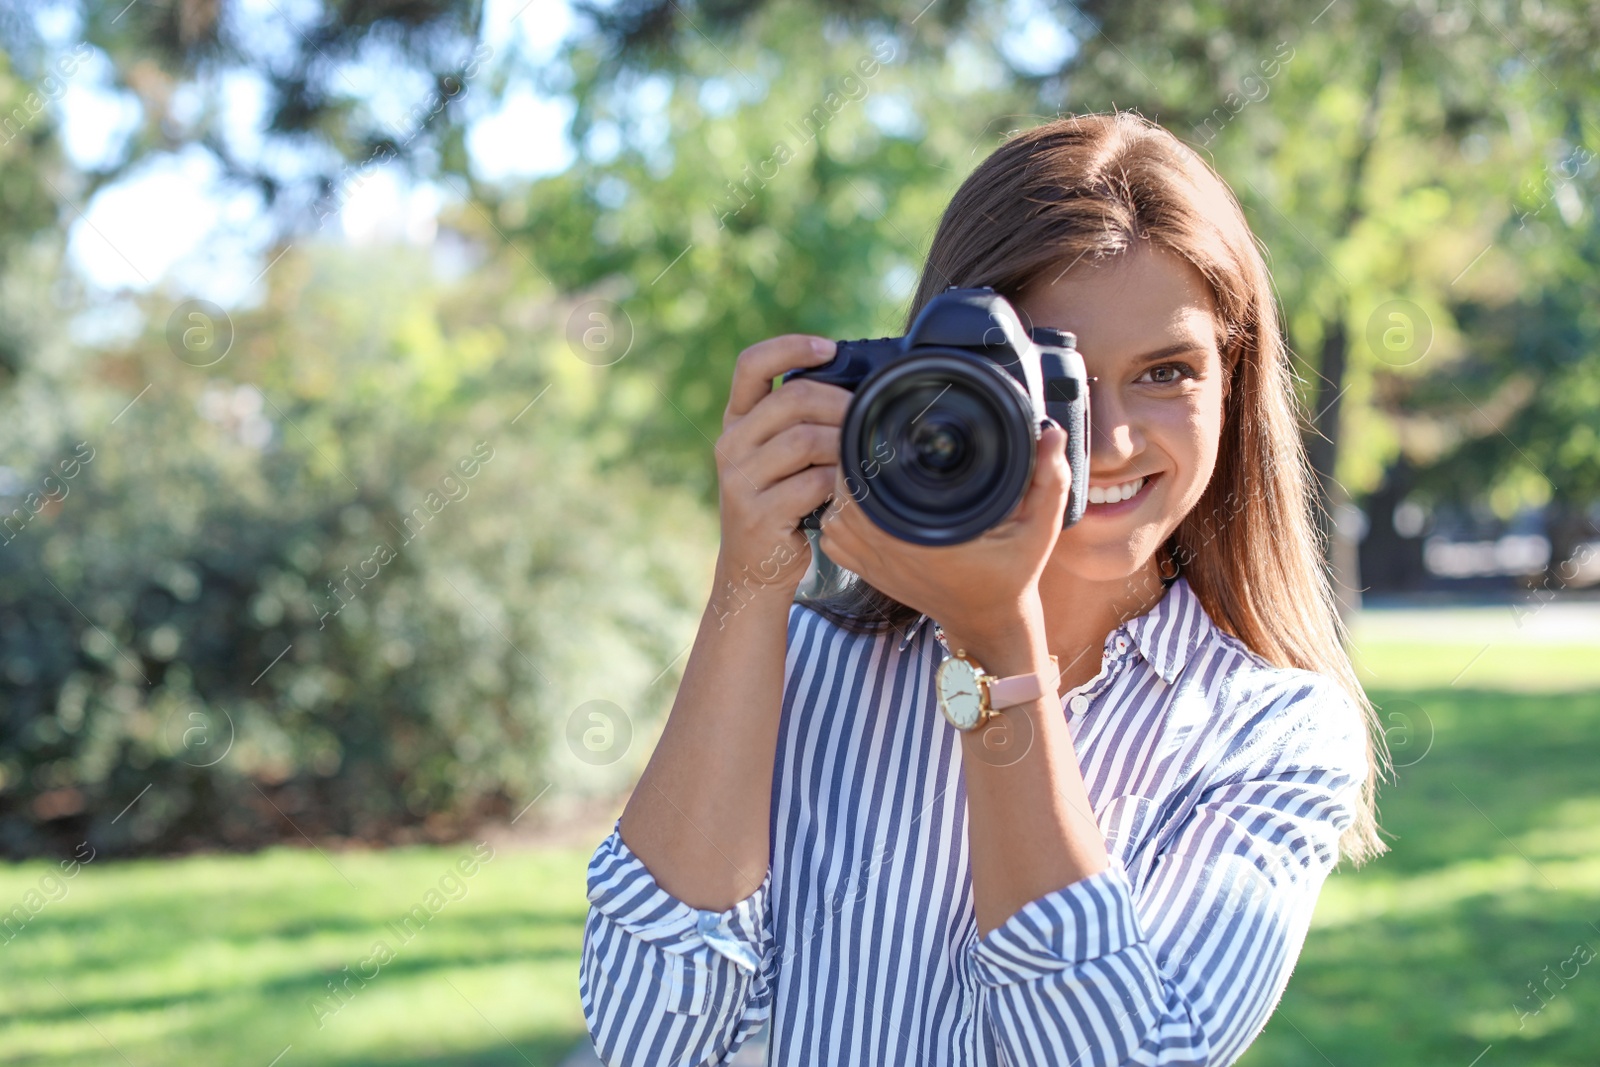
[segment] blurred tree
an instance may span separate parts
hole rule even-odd
[[[315,204],[337,194],[351,167],[391,159],[429,171],[465,167],[458,110],[448,106],[486,72],[494,51],[480,43],[481,0],[373,0],[261,6],[217,0],[143,0],[76,0],[55,9],[74,23],[81,43],[110,59],[113,89],[138,107],[139,120],[133,133],[82,176],[71,192],[87,201],[101,186],[118,180],[150,155],[197,145],[212,153],[227,176],[259,192],[265,205],[278,208],[284,228],[307,225]],[[39,5],[6,0],[0,19],[0,44],[22,70],[46,66],[54,49],[38,30]],[[260,106],[261,122],[241,137],[239,102],[254,98]]]
[[[1600,10],[1581,0],[1563,0],[1534,9],[1496,6],[1443,10],[1430,0],[1361,0],[1322,7],[1215,0],[1175,4],[1083,3],[916,5],[872,1],[824,16],[779,0],[695,4],[642,0],[620,5],[586,5],[599,39],[573,54],[579,132],[603,146],[639,136],[632,127],[607,128],[610,103],[644,85],[675,104],[672,129],[698,129],[695,99],[739,100],[733,114],[758,117],[757,131],[779,130],[786,115],[761,61],[782,54],[784,40],[883,35],[908,42],[892,75],[907,79],[906,118],[914,127],[953,126],[978,140],[955,162],[936,144],[910,145],[885,177],[887,198],[905,205],[895,228],[902,234],[926,228],[942,205],[925,180],[928,167],[970,170],[995,114],[1136,108],[1207,151],[1236,191],[1267,247],[1286,314],[1284,327],[1301,372],[1308,446],[1319,480],[1332,563],[1348,604],[1355,596],[1353,533],[1330,520],[1352,500],[1376,487],[1401,446],[1391,419],[1371,402],[1394,379],[1445,376],[1478,340],[1463,337],[1455,314],[1480,284],[1500,306],[1527,299],[1555,278],[1556,255],[1528,260],[1497,241],[1519,214],[1518,185],[1543,189],[1555,160],[1597,146],[1593,56],[1600,50]],[[648,228],[649,257],[641,261],[605,237],[615,226],[604,198],[633,163],[626,150],[607,158],[591,148],[582,166],[534,191],[535,219],[561,240],[538,242],[537,254],[564,286],[616,273],[636,279],[692,242],[667,205],[696,202],[688,193],[696,169],[664,162],[633,219],[670,220],[671,241]],[[780,241],[818,240],[831,267],[868,229],[832,234],[772,216]],[[1059,62],[1039,64],[1036,50],[1008,48],[1008,35],[1068,34]],[[986,66],[982,104],[968,91],[948,96],[949,71]],[[560,252],[595,238],[608,250],[585,260],[588,275],[565,267]],[[750,338],[818,320],[791,312],[748,328]],[[819,75],[802,57],[782,86],[811,84]],[[1516,361],[1503,351],[1492,362],[1495,381],[1509,381]],[[687,363],[669,329],[664,348],[680,367]],[[840,305],[810,288],[813,303],[833,311]],[[830,46],[836,71],[851,53]],[[761,210],[778,198],[762,188]],[[948,47],[948,68],[933,57]],[[710,410],[696,420],[706,433]]]
[[[656,478],[691,481],[709,496],[714,488],[708,442],[717,437],[734,359],[742,349],[768,336],[798,331],[848,338],[899,333],[932,227],[968,168],[1009,130],[1029,120],[985,39],[953,34],[931,14],[915,25],[859,25],[792,2],[762,9],[738,35],[713,40],[681,22],[668,72],[647,69],[603,39],[581,39],[569,49],[579,161],[568,171],[519,191],[480,190],[500,227],[561,291],[593,293],[608,326],[636,338],[628,355],[611,368],[615,414],[633,424],[630,447],[614,458],[646,465]],[[588,319],[571,326],[579,337]]]
[[[60,180],[60,154],[49,104],[61,94],[65,70],[76,69],[70,56],[57,66],[38,71],[20,71],[0,54],[0,275],[33,269],[44,250],[39,247],[57,222],[55,194],[51,183]],[[31,340],[19,321],[8,316],[0,316],[0,390],[7,386],[20,369]]]
[[[485,272],[454,286],[439,286],[424,255],[386,247],[357,253],[309,246],[283,258],[269,304],[238,320],[235,347],[204,368],[176,358],[159,331],[103,356],[71,349],[28,370],[0,408],[0,448],[17,476],[0,509],[0,851],[17,856],[89,835],[112,852],[218,843],[241,847],[301,832],[402,840],[408,832],[448,837],[485,815],[511,816],[553,781],[569,794],[620,787],[641,751],[626,740],[658,714],[671,688],[657,685],[696,619],[715,544],[709,515],[683,490],[652,487],[632,471],[597,472],[575,430],[593,399],[582,367],[541,326],[557,313],[507,291],[509,279]],[[615,704],[614,737],[571,749],[574,714],[592,698]]]
[[[1596,308],[1594,279],[1600,275],[1600,221],[1591,205],[1576,211],[1573,202],[1592,205],[1600,199],[1600,171],[1591,158],[1587,167],[1571,166],[1573,182],[1555,188],[1572,191],[1565,214],[1554,209],[1507,234],[1506,239],[1523,263],[1541,254],[1558,258],[1539,289],[1508,304],[1489,295],[1462,302],[1456,313],[1464,332],[1475,338],[1468,355],[1447,376],[1414,378],[1379,403],[1396,414],[1405,451],[1426,461],[1416,478],[1417,501],[1436,507],[1454,501],[1484,499],[1502,520],[1531,505],[1544,505],[1552,551],[1540,584],[1551,589],[1567,587],[1578,577],[1576,555],[1584,543],[1600,536],[1593,519],[1600,502],[1600,308]],[[1528,208],[1538,214],[1538,198]]]

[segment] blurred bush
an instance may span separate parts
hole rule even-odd
[[[10,461],[0,502],[0,651],[0,851],[18,857],[91,836],[100,849],[158,851],[208,844],[242,848],[280,837],[344,835],[383,840],[451,836],[479,817],[514,814],[553,780],[569,792],[609,787],[630,768],[577,760],[564,750],[568,716],[587,699],[609,699],[636,723],[658,713],[671,684],[654,684],[693,632],[716,544],[713,520],[682,488],[652,485],[622,462],[598,468],[588,439],[604,424],[604,375],[566,350],[561,307],[522,295],[490,267],[458,286],[437,281],[424,252],[295,248],[274,266],[268,304],[233,316],[150,300],[137,339],[100,350],[64,343],[41,294],[15,282],[5,299],[19,319],[34,319],[36,360],[1,399],[0,440]]]

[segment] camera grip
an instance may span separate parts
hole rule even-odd
[[[833,359],[816,367],[791,369],[781,377],[784,384],[796,379],[807,379],[841,387],[851,391],[876,368],[902,354],[901,340],[897,338],[836,341],[836,353]]]
[[[1068,434],[1067,456],[1071,474],[1071,486],[1062,528],[1069,528],[1082,518],[1087,503],[1088,461],[1088,434],[1087,397],[1080,404],[1074,405],[1076,418],[1069,415],[1068,420],[1062,423]]]
[[[1047,366],[1045,384],[1047,414],[1063,428],[1067,435],[1065,450],[1070,469],[1071,485],[1062,525],[1064,530],[1082,519],[1087,502],[1089,428],[1089,395],[1084,379],[1070,374],[1052,376]]]
[[[791,369],[782,376],[783,385],[800,378],[840,387],[854,392],[860,383],[875,369],[904,354],[902,339],[886,337],[876,339],[836,340],[836,353],[833,359],[816,367]],[[834,500],[831,494],[824,502],[797,523],[796,532],[815,532],[821,529],[824,515]]]

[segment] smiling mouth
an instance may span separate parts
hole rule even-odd
[[[1086,512],[1100,514],[1121,512],[1137,506],[1148,494],[1150,486],[1160,475],[1152,474],[1112,486],[1090,487],[1088,491]]]
[[[1090,487],[1088,491],[1088,501],[1093,504],[1115,503],[1134,497],[1150,479],[1144,475],[1127,482],[1105,487]]]

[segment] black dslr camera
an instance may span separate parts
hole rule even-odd
[[[901,540],[924,545],[951,545],[971,540],[1005,519],[1020,504],[1033,477],[1037,443],[1047,414],[1065,429],[1072,482],[1062,528],[1080,520],[1087,500],[1089,408],[1088,381],[1074,335],[1043,326],[1027,331],[1010,303],[991,288],[952,288],[928,301],[905,337],[839,341],[835,358],[820,367],[790,370],[782,381],[806,378],[843,387],[854,392],[841,429],[840,460],[850,494],[878,526]],[[801,521],[802,528],[818,530],[825,505]]]

